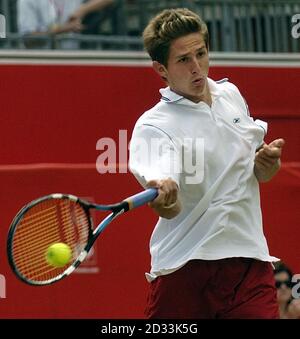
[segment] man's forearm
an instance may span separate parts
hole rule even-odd
[[[71,17],[82,18],[86,15],[92,12],[97,10],[101,10],[107,6],[112,4],[115,1],[113,0],[91,0],[87,2],[82,4],[73,14]]]

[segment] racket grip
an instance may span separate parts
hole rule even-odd
[[[131,210],[132,209],[143,205],[153,200],[157,197],[158,193],[158,189],[154,188],[149,188],[144,191],[134,195],[130,197],[125,200],[129,205],[129,209]]]

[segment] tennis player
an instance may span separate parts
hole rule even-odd
[[[263,142],[268,124],[251,118],[246,104],[237,87],[225,79],[217,82],[209,78],[209,51],[207,26],[198,15],[188,9],[170,9],[162,12],[150,21],[143,34],[145,47],[152,59],[154,69],[168,86],[160,90],[161,96],[160,102],[141,116],[136,123],[130,145],[130,169],[144,187],[159,187],[159,196],[150,205],[160,216],[152,235],[150,243],[151,261],[151,271],[145,275],[151,284],[145,313],[148,318],[279,318],[272,264],[277,258],[270,255],[263,231],[260,203],[259,182],[269,181],[280,169],[280,158],[284,140],[277,139],[267,145]]]

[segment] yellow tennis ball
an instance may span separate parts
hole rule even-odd
[[[46,255],[47,262],[51,265],[55,267],[62,267],[66,265],[71,259],[72,255],[72,251],[70,247],[67,244],[63,243],[55,243],[50,246],[49,246],[47,250]]]

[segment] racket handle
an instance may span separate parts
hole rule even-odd
[[[158,189],[154,188],[149,188],[144,191],[134,195],[130,197],[125,200],[129,205],[129,209],[131,210],[132,209],[143,205],[153,200],[157,197],[158,193]]]

